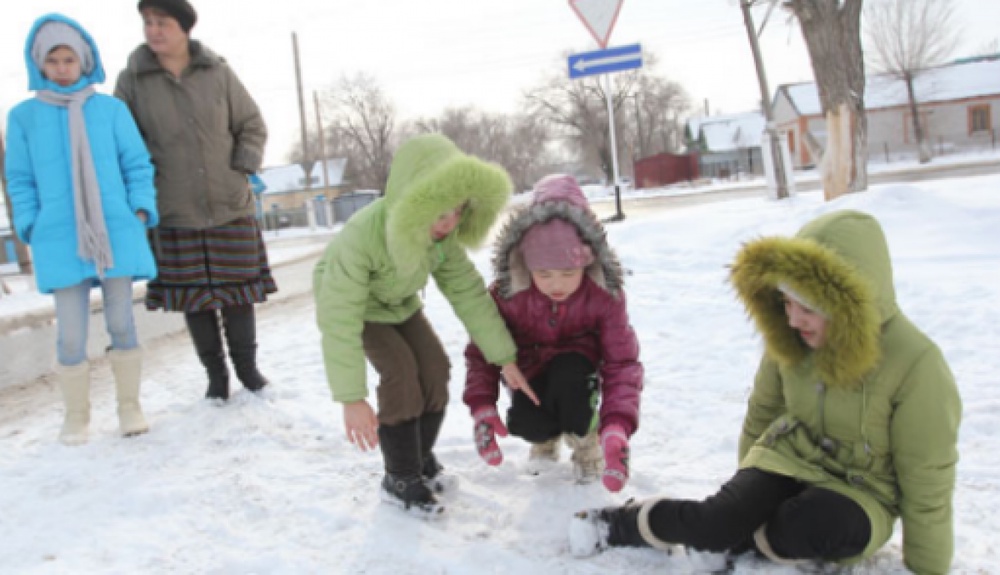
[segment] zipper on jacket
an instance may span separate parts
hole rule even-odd
[[[826,386],[824,382],[820,381],[816,384],[816,388],[818,399],[818,412],[820,440],[820,447],[827,453],[831,455],[835,452],[836,442],[827,436],[825,429],[825,398]]]

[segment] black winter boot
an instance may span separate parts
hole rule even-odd
[[[256,360],[257,345],[254,306],[250,304],[236,306],[223,308],[222,313],[224,322],[225,334],[230,354],[237,376],[246,389],[257,392],[270,382],[258,371]]]
[[[457,487],[457,477],[444,473],[444,468],[437,459],[433,452],[433,448],[435,444],[446,413],[442,412],[426,412],[419,417],[422,460],[421,475],[426,485],[434,492],[440,494],[450,491],[454,491]]]
[[[386,473],[381,486],[382,499],[387,502],[428,517],[436,516],[443,512],[443,508],[430,490],[425,484],[421,475],[422,462],[420,440],[419,419],[413,420],[392,426],[380,425],[378,429],[379,443],[385,462]]]
[[[208,374],[209,382],[205,397],[211,399],[228,399],[229,393],[229,372],[226,364],[222,340],[216,311],[185,312],[185,320],[197,353]]]
[[[607,523],[609,528],[607,541],[609,546],[622,546],[645,547],[651,546],[643,537],[640,531],[639,520],[639,514],[644,502],[637,502],[632,498],[622,505],[604,508],[598,512],[601,520]]]
[[[626,546],[647,547],[651,545],[643,538],[639,525],[639,515],[644,503],[630,499],[624,505],[581,511],[575,514],[570,525],[570,551],[574,556],[585,557],[615,546]]]

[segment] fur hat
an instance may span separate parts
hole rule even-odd
[[[159,10],[167,14],[176,20],[185,33],[189,33],[197,21],[197,13],[191,4],[185,0],[140,0],[137,7],[140,12],[145,9],[152,8]]]
[[[32,59],[39,69],[43,69],[46,57],[53,49],[59,46],[66,46],[74,52],[80,60],[82,74],[86,75],[94,70],[95,60],[89,44],[77,29],[63,21],[47,21],[37,29],[31,49],[31,55]]]

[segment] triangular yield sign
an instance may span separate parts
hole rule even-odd
[[[613,28],[616,22],[623,0],[569,0],[570,7],[575,11],[602,49],[606,48]]]

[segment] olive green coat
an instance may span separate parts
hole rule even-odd
[[[500,212],[505,208],[513,186],[503,169],[462,153],[449,140],[439,135],[425,135],[412,139],[400,147],[392,163],[385,196],[355,213],[329,244],[314,273],[314,292],[327,377],[335,401],[346,403],[367,398],[366,362],[361,339],[364,322],[395,324],[403,322],[423,307],[418,293],[432,277],[488,360],[499,365],[514,361],[516,348],[482,279],[465,250],[483,242]],[[443,240],[434,242],[429,231],[439,216],[466,203],[459,226]]]
[[[858,503],[869,514],[873,538],[858,560],[871,555],[889,540],[896,517],[902,518],[904,563],[916,573],[947,573],[953,554],[953,497],[961,403],[953,376],[939,348],[897,308],[888,248],[877,220],[856,211],[830,212],[806,225],[794,238],[763,238],[744,245],[730,271],[733,285],[763,337],[766,349],[754,383],[740,441],[740,466],[757,468],[788,476],[844,494]],[[779,285],[786,286],[828,317],[825,343],[815,351],[808,347],[788,325]]]
[[[225,61],[201,43],[193,40],[189,42],[191,61],[178,79],[162,67],[148,45],[142,44],[131,53],[126,68],[119,74],[114,95],[125,101],[136,120],[155,166],[155,183],[162,227],[204,229],[219,226],[239,218],[255,215],[255,204],[246,176],[260,169],[267,135],[266,125],[256,103]]]

